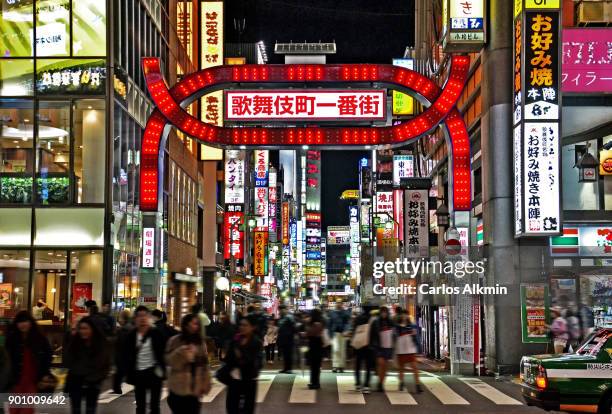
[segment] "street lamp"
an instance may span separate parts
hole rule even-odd
[[[579,168],[579,182],[592,182],[597,181],[597,169],[599,164],[596,158],[591,154],[587,150],[578,161],[575,166]]]
[[[450,216],[448,206],[444,203],[437,208],[437,209],[435,213],[437,217],[437,222],[439,227],[440,226],[447,227],[449,224],[449,218]]]

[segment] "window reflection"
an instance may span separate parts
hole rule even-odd
[[[0,102],[0,121],[1,125],[0,148],[0,203],[32,203],[32,182],[33,160],[32,154],[33,136],[33,106],[31,101],[7,100]]]
[[[41,101],[39,105],[39,122],[37,138],[37,187],[38,200],[43,204],[58,204],[70,202],[70,106],[68,102],[49,102]]]
[[[79,100],[74,106],[74,171],[77,186],[76,201],[80,203],[104,203],[106,150],[105,145],[105,108],[103,100]]]

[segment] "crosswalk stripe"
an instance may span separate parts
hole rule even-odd
[[[422,384],[443,404],[448,405],[452,404],[463,405],[469,405],[470,403],[455,392],[447,385],[438,378],[430,377],[425,377],[421,378]]]
[[[131,385],[126,383],[121,383],[121,387],[123,394],[112,394],[112,388],[100,394],[98,400],[98,404],[107,404],[128,393],[132,391],[135,388]]]
[[[308,377],[300,375],[296,375],[294,379],[290,396],[289,403],[316,403],[316,390],[310,390],[307,385],[309,381]]]
[[[493,402],[498,405],[523,405],[521,402],[515,399],[508,396],[492,386],[477,378],[458,378],[471,388],[483,396],[487,398]]]
[[[210,392],[206,395],[201,398],[201,402],[204,403],[209,403],[213,401],[221,391],[226,387],[215,379],[213,379]]]
[[[405,390],[400,392],[398,389],[399,385],[399,381],[398,377],[387,377],[385,381],[385,393],[391,405],[416,405],[417,403],[410,393]]]
[[[351,376],[343,376],[341,375],[336,377],[338,393],[338,400],[340,404],[365,404],[365,399],[363,395],[359,392],[354,392],[354,378]]]
[[[276,375],[263,374],[258,377],[257,392],[257,397],[256,402],[261,404],[264,400],[269,390]]]

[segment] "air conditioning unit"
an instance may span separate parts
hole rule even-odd
[[[583,26],[595,24],[604,24],[608,23],[607,12],[610,6],[611,2],[605,1],[583,1],[578,4],[577,11],[577,23],[579,26]]]

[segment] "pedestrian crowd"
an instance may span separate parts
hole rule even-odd
[[[280,374],[291,374],[297,365],[310,367],[310,389],[319,389],[322,360],[330,359],[333,372],[344,372],[349,354],[355,362],[355,391],[369,393],[372,370],[378,377],[378,390],[383,390],[388,364],[395,358],[399,370],[400,390],[407,389],[404,382],[404,373],[407,367],[414,373],[415,391],[420,392],[416,363],[419,352],[419,330],[404,310],[395,307],[393,314],[385,307],[349,311],[340,303],[327,312],[319,309],[292,312],[288,307],[281,305],[276,316],[265,313],[257,303],[231,316],[222,311],[210,319],[200,305],[194,305],[191,312],[183,317],[178,330],[169,324],[165,312],[138,305],[133,311],[123,310],[114,317],[107,302],[99,309],[93,300],[88,303],[89,314],[76,322],[63,344],[63,365],[67,372],[62,390],[68,395],[72,414],[95,414],[103,383],[107,382],[115,394],[121,394],[126,390],[124,382],[133,386],[136,414],[160,414],[163,384],[168,390],[167,404],[172,413],[190,414],[200,412],[200,400],[211,390],[213,378],[227,386],[226,409],[228,414],[252,414],[255,409],[258,376],[263,366],[282,360]],[[50,393],[58,388],[58,378],[51,372],[52,352],[48,339],[42,334],[32,312],[21,311],[15,317],[8,329],[4,347],[0,347],[0,392],[17,393]],[[10,414],[29,414],[35,411],[31,408],[10,408]],[[219,369],[211,370],[211,360],[219,361]]]

